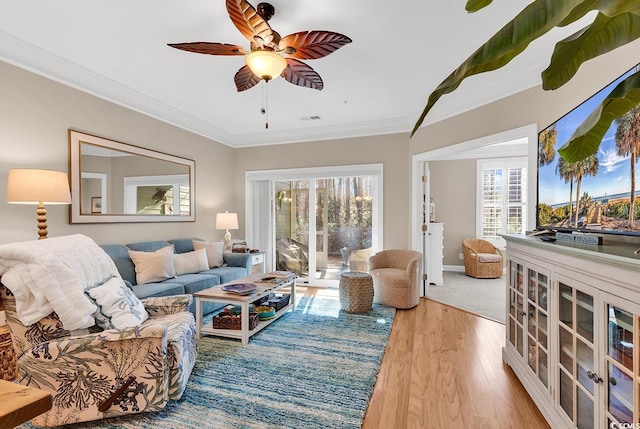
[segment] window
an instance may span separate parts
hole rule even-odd
[[[504,246],[504,242],[500,235],[505,234],[516,234],[525,232],[526,222],[527,202],[526,198],[527,192],[526,184],[527,172],[527,161],[523,158],[512,158],[506,159],[478,160],[478,187],[477,222],[476,235],[491,242],[499,247]]]

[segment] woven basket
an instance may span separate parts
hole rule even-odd
[[[277,312],[288,305],[290,301],[290,294],[284,294],[280,297],[276,297],[275,294],[270,294],[265,304],[266,305],[273,307]]]
[[[366,312],[371,310],[373,301],[374,293],[373,281],[370,274],[363,272],[345,272],[341,274],[339,288],[339,298],[341,307],[344,311],[353,313]]]
[[[18,360],[13,345],[9,328],[6,326],[0,326],[0,379],[8,381],[15,381],[18,377]]]
[[[241,330],[241,316],[232,315],[225,313],[221,313],[213,317],[213,329],[218,329]],[[253,330],[257,326],[258,320],[258,313],[250,313],[249,320],[249,330]]]

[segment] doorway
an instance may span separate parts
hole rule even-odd
[[[414,250],[423,251],[424,259],[422,269],[426,268],[429,247],[424,234],[426,214],[435,210],[437,217],[445,226],[443,246],[444,258],[444,271],[464,271],[464,265],[456,265],[450,261],[458,260],[457,254],[460,247],[460,240],[448,238],[454,234],[447,235],[447,231],[463,232],[469,236],[476,236],[475,224],[471,226],[455,224],[458,214],[448,203],[445,192],[439,192],[440,200],[434,195],[433,188],[442,190],[442,183],[436,184],[429,175],[430,162],[512,157],[528,157],[528,183],[535,183],[537,152],[537,124],[532,124],[523,127],[414,155],[412,161],[412,246]],[[528,209],[527,220],[535,219],[535,208],[532,203]],[[527,189],[529,201],[535,201],[535,186]],[[430,282],[425,279],[424,295],[429,295]],[[430,201],[431,197],[435,197],[431,206]],[[476,187],[475,180],[470,186]]]

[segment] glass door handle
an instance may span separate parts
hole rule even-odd
[[[603,381],[604,380],[595,373],[591,371],[588,371],[587,373],[588,377],[592,379],[595,383],[599,383]]]

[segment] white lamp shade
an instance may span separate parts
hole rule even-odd
[[[223,230],[238,229],[238,222],[237,213],[230,213],[226,212],[224,213],[217,213],[216,218],[216,229]]]
[[[280,55],[272,51],[266,50],[258,50],[250,53],[246,56],[246,63],[253,73],[260,78],[268,81],[279,76],[284,71],[287,66],[286,59]]]
[[[70,204],[71,201],[68,178],[66,173],[49,170],[27,169],[10,169],[8,175],[6,202],[10,203],[21,204]]]

